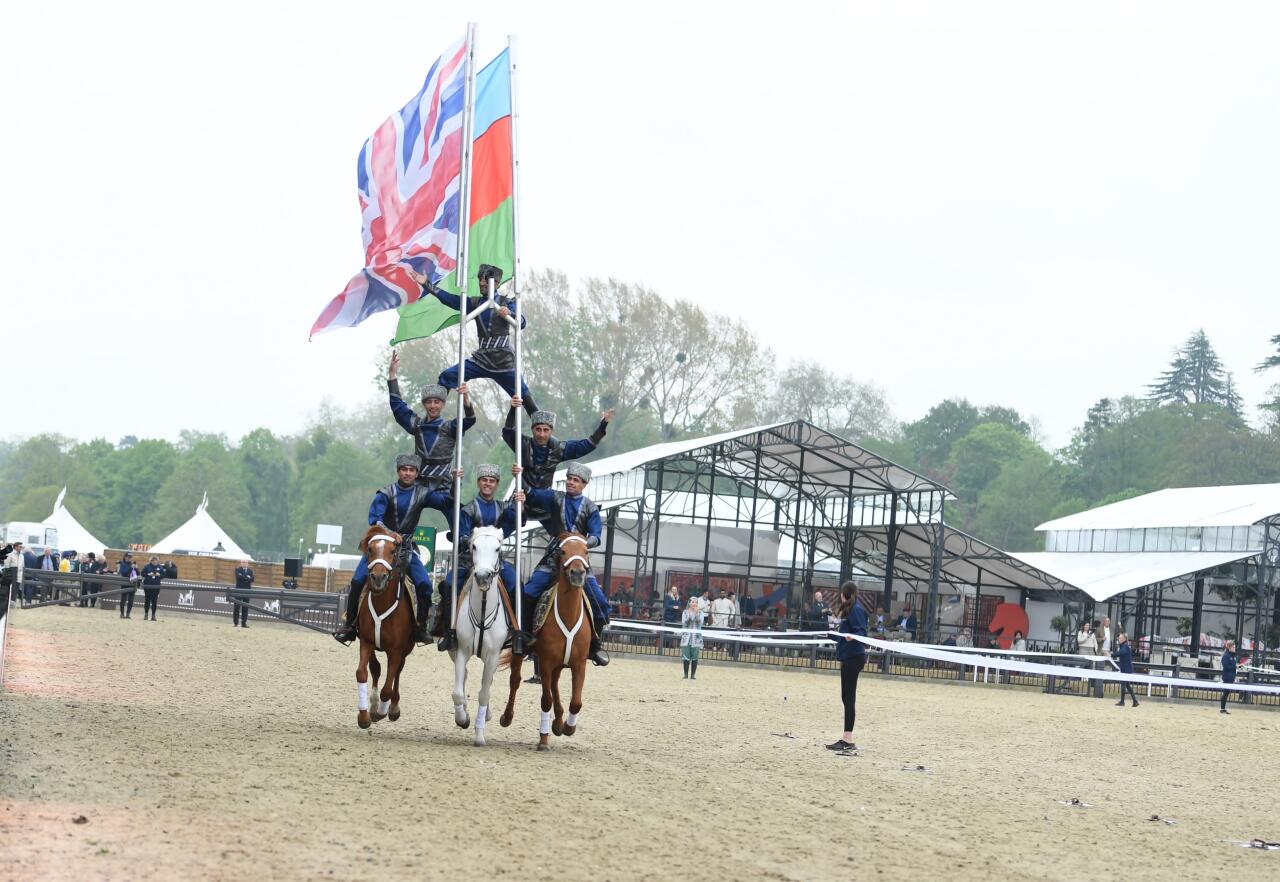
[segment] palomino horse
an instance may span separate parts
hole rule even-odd
[[[556,580],[545,624],[536,635],[534,646],[541,670],[542,684],[541,716],[537,750],[550,750],[548,734],[571,736],[575,734],[582,705],[582,693],[592,633],[592,626],[584,590],[588,569],[588,550],[585,537],[577,533],[562,533],[558,539],[559,557]],[[512,660],[509,699],[500,721],[503,727],[510,725],[514,715],[514,700],[521,681],[521,660],[517,657]],[[568,714],[565,718],[559,688],[560,672],[566,667],[570,669],[572,690]]]
[[[412,547],[398,535],[379,525],[373,525],[358,546],[367,555],[369,572],[365,596],[357,615],[356,622],[360,645],[359,665],[356,673],[358,692],[358,725],[363,729],[384,718],[394,721],[399,718],[399,679],[406,657],[414,648],[414,618],[409,599],[414,589],[406,580]],[[379,695],[377,708],[370,708],[368,676],[372,668],[373,690],[377,692],[381,666],[374,651],[383,651],[387,658],[387,677]]]
[[[499,573],[502,532],[498,527],[476,527],[471,534],[472,569],[467,582],[461,591],[456,626],[458,648],[451,651],[455,668],[455,683],[453,693],[455,723],[464,730],[470,723],[466,703],[467,664],[473,654],[484,662],[475,723],[475,746],[485,746],[484,731],[488,717],[491,686],[509,631],[508,616],[510,608],[508,599],[504,596]]]

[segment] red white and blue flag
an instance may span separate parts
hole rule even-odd
[[[419,93],[378,128],[360,151],[357,172],[366,265],[326,307],[311,328],[311,336],[340,327],[353,327],[372,314],[415,302],[422,292],[407,274],[406,265],[438,282],[455,270],[459,219],[465,91],[466,39],[455,43],[433,64]]]

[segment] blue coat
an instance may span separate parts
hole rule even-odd
[[[843,634],[852,634],[867,637],[867,616],[865,610],[859,602],[855,599],[847,615],[840,621],[839,632]],[[859,641],[836,638],[836,656],[842,661],[866,656],[866,646]]]
[[[1133,674],[1132,650],[1129,643],[1126,642],[1117,646],[1112,653],[1113,657],[1117,660],[1121,673]]]
[[[1227,683],[1234,683],[1236,679],[1237,667],[1237,658],[1235,653],[1228,650],[1224,650],[1221,657],[1222,671],[1222,682]]]

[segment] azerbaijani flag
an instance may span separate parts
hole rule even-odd
[[[514,271],[514,215],[512,118],[509,50],[505,50],[476,75],[473,126],[474,131],[470,201],[470,232],[468,246],[468,296],[483,296],[476,275],[481,264],[489,264],[503,269],[504,280],[510,280]],[[458,323],[458,313],[431,296],[424,296],[413,303],[399,307],[399,320],[392,345],[429,336]],[[460,290],[455,271],[442,281],[441,287],[455,293]]]

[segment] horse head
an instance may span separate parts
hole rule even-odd
[[[370,591],[374,594],[379,594],[386,589],[391,573],[396,569],[401,543],[401,537],[379,525],[374,525],[369,529],[359,545],[360,550],[365,554],[368,563]]]
[[[500,551],[502,539],[502,531],[496,527],[476,527],[470,535],[472,564],[472,577],[482,590],[487,590],[491,587],[494,577],[500,566]]]
[[[567,532],[561,534],[558,539],[560,557],[559,566],[560,572],[574,588],[580,588],[584,587],[589,566],[587,541],[585,537],[577,533]]]

